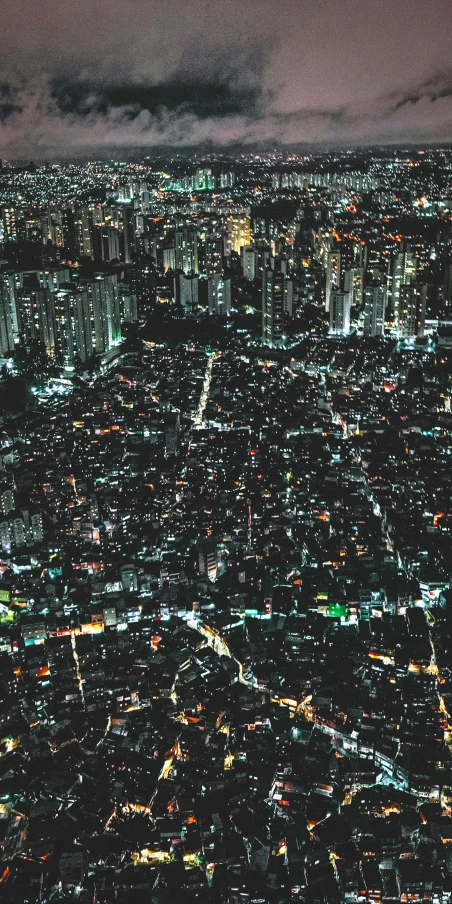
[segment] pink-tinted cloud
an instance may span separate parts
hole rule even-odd
[[[59,155],[91,148],[119,147],[188,146],[211,142],[222,146],[239,143],[321,143],[446,142],[452,139],[452,71],[450,67],[450,0],[350,0],[315,2],[311,0],[247,0],[246,5],[238,0],[165,0],[95,0],[5,0],[7,9],[0,34],[0,148],[3,156]]]

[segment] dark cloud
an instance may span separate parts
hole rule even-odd
[[[120,82],[104,85],[92,81],[84,80],[65,82],[58,78],[52,79],[51,86],[51,97],[62,115],[74,115],[83,116],[97,114],[104,116],[115,110],[123,108],[132,119],[144,110],[155,116],[164,110],[192,115],[201,119],[239,115],[245,111],[250,116],[257,116],[260,108],[261,93],[258,86],[235,84],[218,76],[205,79],[183,78],[181,74],[176,74],[172,79],[156,84],[135,84],[128,82]]]
[[[30,147],[49,156],[82,148],[214,144],[220,145],[322,143],[447,142],[452,140],[452,71],[450,63],[450,0],[377,0],[321,0],[286,0],[278,5],[272,0],[174,0],[69,0],[39,0],[3,0],[7,8],[0,34],[0,146],[3,156],[29,154]]]
[[[13,114],[22,112],[22,108],[18,105],[13,103],[7,102],[0,102],[0,123],[6,122]]]
[[[448,69],[444,71],[437,73],[417,86],[401,97],[396,100],[393,109],[398,110],[406,106],[414,105],[425,99],[433,103],[443,98],[447,98],[452,97],[452,69]]]
[[[15,102],[16,94],[17,93],[13,85],[11,85],[5,82],[0,84],[0,124],[6,122],[13,114],[22,112],[22,108],[19,104]]]

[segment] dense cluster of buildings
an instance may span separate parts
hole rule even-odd
[[[157,902],[187,901],[205,904],[332,904],[452,901],[452,504],[450,395],[452,387],[452,171],[450,154],[391,152],[356,155],[212,157],[209,161],[127,164],[1,170],[2,230],[0,249],[0,329],[6,386],[19,380],[25,354],[39,345],[54,366],[36,385],[26,406],[0,415],[0,890],[10,904]]]

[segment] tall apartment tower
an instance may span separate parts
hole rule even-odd
[[[250,217],[246,215],[237,215],[235,216],[228,217],[227,223],[228,235],[228,242],[232,251],[239,254],[242,246],[250,245],[251,241],[251,224]]]
[[[364,268],[360,267],[352,267],[352,268],[345,270],[343,275],[344,283],[344,291],[350,293],[352,306],[355,307],[361,308],[363,301],[364,279]]]
[[[223,274],[217,273],[208,278],[208,300],[209,314],[219,316],[229,316],[231,309],[231,280],[224,278]]]
[[[118,343],[121,339],[120,312],[117,275],[99,276],[92,280],[86,282],[83,286],[86,290],[88,295],[92,336],[92,347],[94,352],[101,354]]]
[[[183,273],[178,273],[175,278],[175,293],[178,301],[186,313],[191,313],[197,310],[198,306],[198,286],[199,280],[196,274],[187,275]]]
[[[14,341],[19,341],[19,322],[17,306],[16,289],[16,277],[14,273],[5,273],[0,273],[0,295],[3,296],[3,304],[9,307],[13,337]]]
[[[385,316],[387,300],[387,291],[386,286],[378,284],[366,286],[364,293],[364,335],[372,337],[384,335],[385,325]]]
[[[8,357],[14,352],[14,338],[10,302],[9,294],[0,281],[0,357]]]
[[[93,247],[92,218],[88,208],[80,208],[74,219],[75,247],[75,251],[77,256],[93,257]]]
[[[452,304],[452,260],[449,260],[446,265],[444,269],[443,288],[443,300],[445,304],[449,309]]]
[[[176,269],[181,270],[186,274],[194,273],[198,274],[198,236],[196,227],[187,227],[181,226],[176,229],[175,238],[175,263]]]
[[[333,292],[337,292],[340,288],[341,274],[341,255],[340,251],[331,251],[326,254],[326,282],[325,309],[327,313],[330,311],[331,296]]]
[[[394,262],[392,280],[392,293],[391,308],[395,318],[396,327],[398,327],[400,298],[401,287],[410,284],[415,281],[417,272],[417,261],[414,255],[411,251],[401,251],[396,256]]]
[[[292,284],[279,269],[268,268],[264,269],[262,287],[262,344],[272,347],[280,347],[283,343],[287,317],[291,315],[292,297]]]
[[[406,285],[402,285],[400,289],[399,303],[397,323],[397,333],[400,338],[408,338],[423,337],[424,333],[425,323],[426,302],[427,288],[416,283]]]
[[[348,335],[350,331],[350,322],[351,298],[349,293],[336,291],[331,293],[330,304],[330,332],[335,334]]]
[[[256,251],[254,245],[245,245],[247,246],[242,246],[241,251],[242,269],[244,278],[249,281],[254,281],[256,274]]]
[[[46,289],[24,288],[17,289],[17,300],[20,329],[20,335],[23,342],[38,341],[43,345],[49,355],[53,355],[55,351],[55,314],[53,293]]]
[[[220,273],[223,269],[224,245],[224,239],[223,235],[213,234],[206,237],[205,248],[205,265],[206,273],[208,277],[216,273]]]
[[[91,315],[88,291],[84,288],[73,287],[65,289],[60,289],[54,296],[56,337],[57,346],[65,365],[73,366],[77,358],[86,363],[93,353]]]

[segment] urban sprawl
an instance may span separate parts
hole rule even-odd
[[[338,904],[452,901],[452,151],[375,148],[371,151],[181,155],[68,164],[0,164],[0,898],[7,904],[174,904]]]

